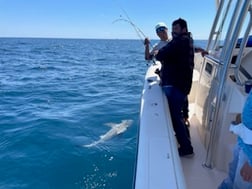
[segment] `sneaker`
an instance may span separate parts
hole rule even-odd
[[[178,150],[180,158],[181,157],[192,158],[194,156],[194,152],[192,151],[182,151],[180,147]]]

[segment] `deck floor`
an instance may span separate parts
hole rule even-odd
[[[191,126],[190,127],[190,132],[192,140],[192,144],[194,148],[194,151],[195,155],[191,158],[181,158],[182,166],[185,174],[185,178],[187,186],[188,189],[198,189],[202,188],[207,189],[214,189],[218,188],[219,185],[226,176],[226,173],[224,172],[219,171],[215,169],[210,169],[203,166],[205,160],[206,154],[206,150],[200,140],[198,131],[196,126],[200,123],[198,123],[196,118],[192,115],[190,119]]]

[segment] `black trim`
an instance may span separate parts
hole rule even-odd
[[[243,66],[239,66],[241,67],[239,69],[242,74],[248,79],[252,79],[252,77],[246,70]]]

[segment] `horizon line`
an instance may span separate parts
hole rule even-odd
[[[19,39],[17,38],[22,39],[73,39],[86,40],[90,40],[88,39],[93,40],[137,40],[142,41],[142,39],[134,38],[89,38],[73,37],[38,37],[38,36],[36,37],[32,36],[34,37],[21,36],[23,37],[17,36],[0,36],[0,38],[14,38]],[[195,40],[209,40],[207,39],[192,39]],[[150,39],[153,40],[160,40],[157,38],[153,38],[155,39]]]

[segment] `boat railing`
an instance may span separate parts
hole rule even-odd
[[[250,4],[249,10],[250,16],[248,24],[243,38],[240,46],[239,52],[237,56],[237,58],[235,62],[236,68],[234,73],[235,75],[236,83],[240,85],[244,85],[244,83],[241,79],[239,75],[239,69],[241,65],[241,61],[243,54],[243,50],[246,46],[249,36],[251,30],[252,22],[252,8]]]
[[[237,41],[248,12],[250,9],[251,4],[251,0],[247,0],[241,1],[242,0],[237,0],[229,25],[222,50],[220,56],[220,60],[214,62],[219,62],[222,66],[218,67],[220,75],[219,73],[220,78],[218,78],[219,82],[218,81],[219,85],[217,90],[216,99],[215,109],[210,132],[210,137],[209,142],[207,148],[207,153],[206,158],[204,164],[205,167],[212,168],[213,166],[213,160],[215,148],[215,142],[218,136],[217,133],[218,122],[220,105],[223,94],[223,91],[225,84],[229,68],[230,68],[231,61],[234,49],[235,49]],[[247,31],[243,37],[247,40],[248,36]],[[244,47],[240,49],[239,56],[242,56],[242,52]],[[247,28],[251,28],[251,24],[249,21]],[[236,63],[238,65],[241,58],[239,58]],[[225,1],[221,0],[221,4]],[[218,22],[217,17],[215,22]],[[242,42],[246,44],[245,40]],[[210,50],[212,49],[207,49]]]
[[[224,9],[224,0],[222,0],[218,5],[217,13],[216,14],[212,28],[210,33],[206,50],[209,52],[211,49],[215,49],[214,50],[218,48],[220,39],[222,32],[225,20],[226,20],[228,12],[229,9],[232,1],[229,1],[227,6],[225,10]],[[224,12],[224,16],[219,27],[217,30],[218,23],[220,19],[222,12]]]
[[[239,32],[241,28],[240,27],[242,24],[244,20],[244,16],[241,15],[239,15],[243,12],[244,14],[243,8],[241,8],[243,1],[239,0],[237,0],[232,16],[231,20],[230,21],[225,39],[222,50],[221,56],[221,60],[223,60],[228,63],[231,60],[231,56],[230,56],[233,50],[239,35],[240,32]],[[232,44],[234,45],[234,46],[229,45]],[[229,7],[228,7],[229,9],[231,8]],[[238,21],[240,20],[241,22]],[[229,2],[231,2],[230,0]],[[242,18],[240,17],[242,16]],[[230,60],[228,60],[229,58]]]

